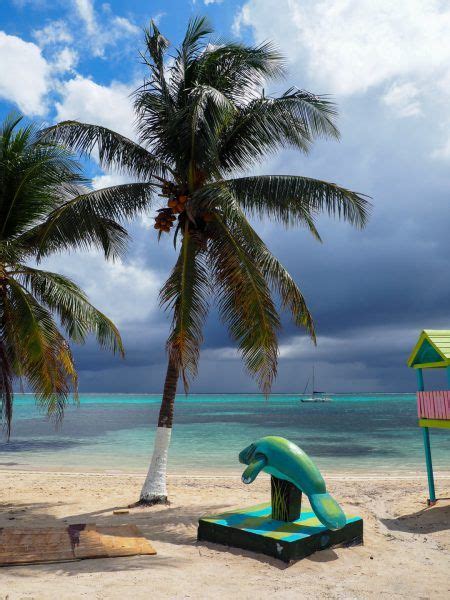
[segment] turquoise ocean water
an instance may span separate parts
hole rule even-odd
[[[297,443],[315,459],[320,468],[328,472],[353,470],[386,471],[398,470],[424,472],[424,465],[421,430],[417,425],[415,395],[346,395],[332,396],[332,403],[301,403],[296,395],[273,395],[267,400],[259,395],[195,395],[177,397],[170,465],[171,472],[198,472],[215,469],[218,473],[242,470],[236,458],[242,448],[261,436],[272,434],[286,437]],[[80,406],[69,406],[59,431],[36,409],[32,396],[15,396],[14,423],[11,442],[0,442],[0,468],[39,468],[121,471],[144,471],[148,466],[160,401],[160,395],[81,395]],[[432,443],[435,468],[450,470],[450,431],[432,430]]]

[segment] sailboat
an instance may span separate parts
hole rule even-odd
[[[324,394],[324,392],[321,392],[315,389],[315,368],[313,365],[312,370],[312,393],[310,397],[300,398],[300,401],[305,403],[314,402],[314,403],[321,402],[329,402],[333,400]],[[309,383],[309,377],[303,393],[303,395],[305,394]]]

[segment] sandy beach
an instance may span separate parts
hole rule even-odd
[[[199,515],[255,504],[268,499],[269,479],[261,476],[252,486],[242,486],[238,475],[215,478],[204,473],[191,477],[172,475],[170,479],[171,506],[166,507],[138,508],[125,515],[113,515],[112,511],[136,499],[143,476],[134,474],[32,472],[0,470],[1,499],[0,526],[54,527],[62,524],[84,522],[102,524],[135,523],[158,550],[158,556],[87,560],[78,562],[1,568],[0,573],[0,600],[94,599],[203,598],[343,598],[347,599],[382,598],[448,598],[450,593],[450,500],[441,501],[434,508],[426,508],[426,478],[400,474],[396,476],[331,474],[327,478],[330,489],[348,512],[364,517],[365,541],[363,546],[326,550],[289,566],[270,558],[224,547],[196,542],[196,526]],[[450,473],[441,473],[436,480],[439,496],[450,497]]]

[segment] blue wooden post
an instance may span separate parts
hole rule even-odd
[[[423,426],[423,438],[426,462],[428,482],[429,492],[429,503],[435,503],[436,501],[433,469],[430,443],[429,428]],[[420,391],[424,391],[424,386],[423,373],[421,368],[416,369],[418,389]],[[447,370],[450,379],[450,369]]]
[[[423,426],[423,437],[425,453],[428,480],[429,494],[429,504],[436,502],[434,479],[432,462],[430,442],[429,432],[429,428]]]
[[[424,385],[423,372],[421,368],[417,368],[419,369],[414,369],[416,370],[417,382],[418,389],[419,391],[423,391],[424,389]]]
[[[450,367],[447,367],[447,377],[449,389],[450,389]]]

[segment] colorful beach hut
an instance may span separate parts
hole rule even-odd
[[[417,405],[419,424],[422,428],[426,462],[429,492],[428,504],[433,505],[436,501],[429,428],[441,428],[450,429],[450,330],[423,330],[408,360],[408,366],[416,370],[417,380]],[[423,369],[445,369],[447,377],[447,390],[434,391],[430,390],[425,391]]]

